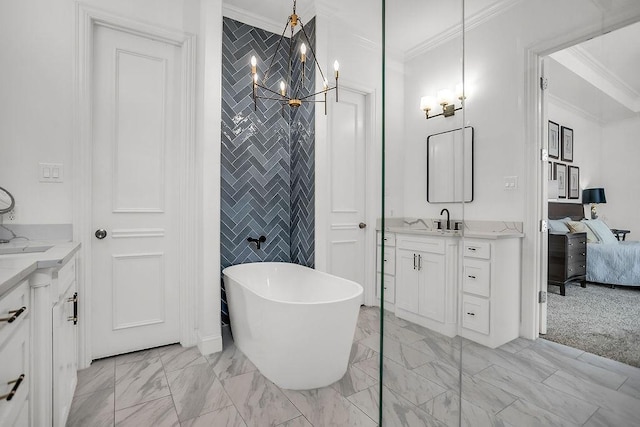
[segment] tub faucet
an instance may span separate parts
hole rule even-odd
[[[449,209],[444,208],[440,213],[441,216],[445,211],[447,215],[446,226],[446,230],[450,230],[450,214],[448,210]]]
[[[256,243],[256,249],[258,249],[259,250],[261,246],[261,243],[264,243],[266,241],[266,237],[263,235],[256,239],[249,237],[248,236],[247,241],[251,243],[251,242]]]

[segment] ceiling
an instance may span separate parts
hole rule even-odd
[[[633,117],[640,117],[640,42],[640,22],[600,36],[577,45],[552,54],[548,64],[549,92],[556,100],[583,113],[604,124]]]

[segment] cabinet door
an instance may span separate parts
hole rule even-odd
[[[419,292],[417,300],[419,301],[419,314],[423,316],[443,323],[445,319],[445,259],[444,255],[424,252],[418,252],[419,260],[419,282],[418,286]]]
[[[53,426],[65,426],[76,384],[77,376],[77,326],[73,323],[74,311],[73,297],[76,290],[75,281],[69,288],[62,298],[53,308],[53,330],[54,336],[53,347]]]
[[[397,258],[396,289],[396,307],[417,314],[419,313],[419,288],[417,262],[414,257],[417,252],[403,249],[398,249],[396,253]]]

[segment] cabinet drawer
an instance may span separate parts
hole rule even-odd
[[[5,426],[13,426],[19,418],[29,394],[29,384],[30,380],[29,363],[29,320],[25,319],[20,324],[17,330],[4,343],[0,344],[0,384],[0,395],[4,395],[9,393],[13,390],[15,393],[10,401],[4,399],[0,401],[0,425]],[[20,379],[23,374],[25,376]]]
[[[396,245],[396,240],[395,233],[392,233],[386,232],[384,238],[384,246],[387,247],[395,247]],[[379,231],[377,234],[377,243],[378,245],[382,245],[382,235]]]
[[[464,328],[488,335],[490,331],[489,324],[489,300],[469,295],[463,295],[462,310],[463,308],[462,317],[462,325]]]
[[[477,241],[465,241],[464,243],[463,252],[464,256],[473,258],[490,259],[491,257],[491,246],[489,242]]]
[[[0,301],[0,318],[14,319],[11,322],[7,321],[0,321],[0,346],[13,332],[17,330],[22,322],[29,315],[29,290],[28,281],[25,280],[8,294]]]
[[[463,284],[463,291],[466,292],[486,297],[490,297],[490,272],[491,266],[489,261],[474,259],[464,259]]]
[[[377,271],[381,273],[381,263],[384,262],[385,268],[385,274],[395,275],[395,248],[389,247],[385,247],[382,256],[379,256],[378,259]],[[381,248],[379,245],[378,250],[379,254]]]
[[[586,262],[582,261],[577,261],[579,262],[573,262],[568,264],[567,267],[566,277],[569,278],[575,276],[585,275],[586,273]]]
[[[385,274],[383,282],[384,284],[384,301],[391,303],[395,303],[395,277]],[[377,278],[377,292],[376,294],[379,299],[381,294],[380,281],[380,276],[378,273]]]
[[[444,254],[445,252],[445,238],[430,238],[411,236],[402,236],[397,239],[397,244],[398,248],[414,251]]]

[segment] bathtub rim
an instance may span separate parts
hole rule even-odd
[[[348,279],[343,278],[299,264],[284,262],[250,262],[248,263],[241,263],[226,267],[222,271],[224,277],[228,277],[242,286],[246,290],[259,297],[266,300],[284,304],[301,305],[318,305],[333,304],[347,301],[361,297],[364,293],[364,287],[356,282]],[[333,299],[328,301],[312,302],[306,302],[282,300],[267,297],[256,292],[248,287],[243,285],[242,282],[232,275],[228,274],[226,271],[234,267],[245,265],[255,265],[253,264],[262,265],[293,265],[305,269],[310,270],[317,274],[329,277],[333,280],[337,279],[357,286],[358,292],[345,298],[337,299]]]

